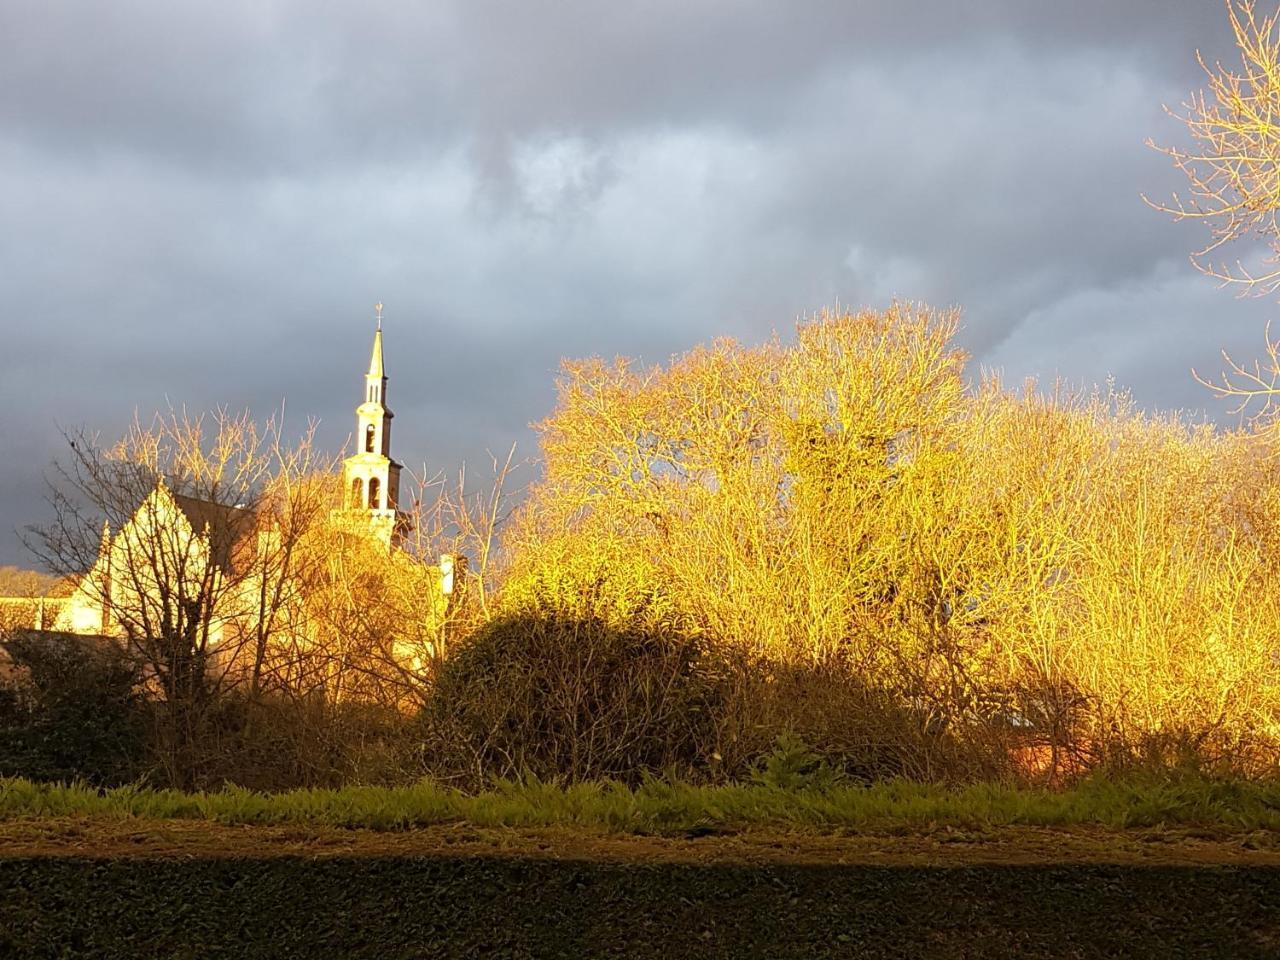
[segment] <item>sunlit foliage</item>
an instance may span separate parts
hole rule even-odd
[[[966,383],[963,353],[952,344],[957,315],[899,303],[883,313],[825,314],[798,326],[795,342],[749,347],[722,340],[652,369],[595,360],[565,364],[557,409],[541,426],[546,471],[509,534],[511,573],[503,593],[507,609],[625,622],[660,622],[771,663],[839,669],[910,709],[915,722],[933,731],[1007,733],[1046,748],[1039,761],[1062,769],[1144,752],[1170,759],[1182,751],[1257,767],[1268,763],[1278,721],[1277,558],[1280,488],[1272,438],[1138,413],[1123,395],[1004,388],[993,376]]]

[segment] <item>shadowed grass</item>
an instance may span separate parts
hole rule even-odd
[[[308,789],[269,794],[231,787],[220,791],[192,794],[132,786],[101,790],[81,784],[49,784],[4,778],[0,782],[0,820],[71,817],[204,820],[228,824],[296,824],[395,831],[448,822],[466,822],[481,826],[573,826],[624,833],[662,833],[768,826],[806,830],[859,829],[881,831],[903,828],[1089,825],[1124,828],[1197,824],[1236,830],[1280,829],[1280,782],[1215,781],[1198,779],[1113,782],[1091,779],[1064,790],[1053,791],[988,784],[954,788],[903,781],[788,789],[765,785],[699,786],[675,780],[649,780],[635,790],[611,781],[563,786],[534,780],[499,782],[485,792],[469,794],[428,781],[401,787],[352,786],[334,790]]]

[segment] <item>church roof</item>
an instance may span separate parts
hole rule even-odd
[[[213,502],[169,491],[174,503],[187,519],[194,531],[199,534],[208,529],[213,561],[225,569],[230,567],[237,546],[253,533],[255,513],[251,509]]]

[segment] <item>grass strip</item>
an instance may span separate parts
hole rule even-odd
[[[1190,779],[1111,781],[1092,778],[1060,791],[981,783],[960,788],[893,780],[868,786],[845,784],[790,789],[758,784],[706,786],[665,779],[650,779],[634,789],[615,782],[560,784],[536,781],[500,781],[481,793],[467,793],[429,781],[398,787],[350,786],[337,789],[302,789],[270,794],[233,787],[195,794],[133,785],[103,790],[80,783],[55,784],[0,778],[0,819],[73,817],[200,820],[247,825],[297,824],[392,831],[450,822],[506,827],[577,826],[614,832],[668,834],[762,826],[808,829],[891,830],[895,828],[1095,825],[1120,829],[1195,824],[1238,830],[1280,830],[1280,781],[1249,782]]]

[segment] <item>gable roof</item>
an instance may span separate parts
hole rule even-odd
[[[230,565],[236,548],[250,536],[254,529],[255,512],[245,507],[222,504],[170,491],[173,501],[187,519],[196,533],[201,534],[208,530],[213,561],[224,568]]]
[[[188,495],[174,492],[162,479],[133,513],[130,525],[139,523],[145,503],[155,497],[169,502],[187,522],[194,536],[208,534],[211,560],[219,567],[229,571],[241,545],[249,541],[256,531],[256,512],[250,508],[219,503]]]

